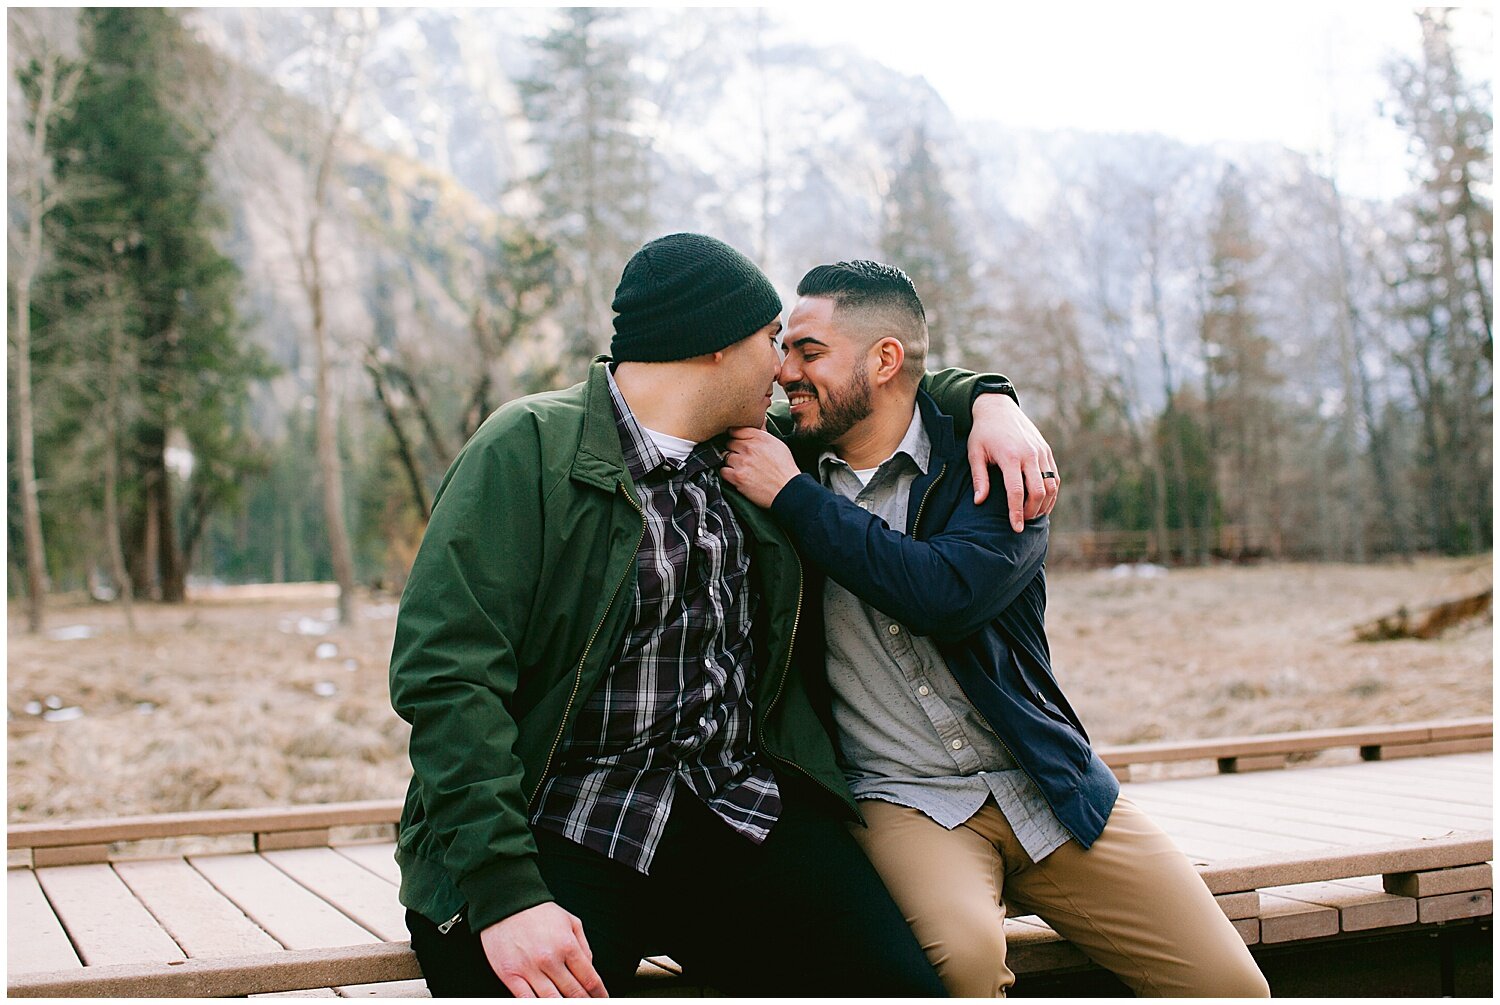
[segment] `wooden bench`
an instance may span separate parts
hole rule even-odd
[[[399,878],[392,855],[398,800],[261,810],[205,812],[70,823],[13,825],[9,830],[9,993],[14,996],[236,996],[295,991],[363,997],[425,995],[395,892]],[[1280,953],[1330,947],[1316,966],[1331,969],[1358,944],[1377,939],[1446,937],[1489,924],[1491,897],[1490,757],[1462,752],[1413,760],[1363,762],[1253,774],[1226,774],[1125,784],[1124,793],[1152,814],[1183,848],[1283,995],[1272,968]],[[1448,723],[1101,750],[1114,766],[1148,763],[1154,757],[1200,759],[1303,753],[1324,744],[1381,747],[1478,739],[1488,720]],[[1009,963],[1018,975],[1017,992],[1075,987],[1098,972],[1081,953],[1034,917],[1008,919]],[[694,994],[669,958],[651,958],[639,971],[651,993]]]

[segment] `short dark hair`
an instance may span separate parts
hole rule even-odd
[[[859,311],[875,330],[868,332],[876,337],[894,337],[901,341],[906,353],[905,374],[913,381],[919,381],[925,371],[928,336],[924,307],[909,276],[898,267],[866,260],[856,260],[816,266],[803,276],[796,290],[798,297],[825,297],[834,300],[836,311]]]

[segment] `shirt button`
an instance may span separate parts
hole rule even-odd
[[[952,743],[952,747],[954,750],[958,750],[962,748],[963,744],[963,740],[959,739],[955,739]]]
[[[900,626],[895,624],[891,624],[888,629],[889,634],[893,636],[899,635],[900,631]]]
[[[1039,689],[1036,693],[1036,697],[1039,703],[1045,704],[1046,700],[1042,692]]]
[[[921,685],[923,686],[919,686],[918,691],[919,695],[926,696],[930,693],[930,689],[925,685]]]

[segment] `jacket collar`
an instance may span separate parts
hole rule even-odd
[[[584,387],[584,412],[577,452],[570,470],[573,479],[613,492],[618,482],[629,481],[610,392],[607,367],[611,361],[609,357],[600,355],[591,363]]]
[[[927,392],[919,390],[917,397],[917,406],[930,441],[932,457],[942,460],[951,460],[960,455],[962,451],[955,435],[952,417],[939,410],[936,403]]]

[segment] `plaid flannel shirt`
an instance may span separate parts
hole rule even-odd
[[[698,443],[684,463],[665,457],[634,417],[611,376],[610,386],[623,453],[645,517],[646,533],[637,557],[637,582],[629,628],[601,683],[577,710],[561,746],[554,773],[547,781],[531,822],[647,874],[679,788],[700,799],[732,828],[757,843],[764,841],[781,811],[780,793],[771,771],[751,748],[752,713],[748,682],[754,670],[751,625],[756,606],[745,536],[723,495],[717,472],[723,456],[711,443]]]

